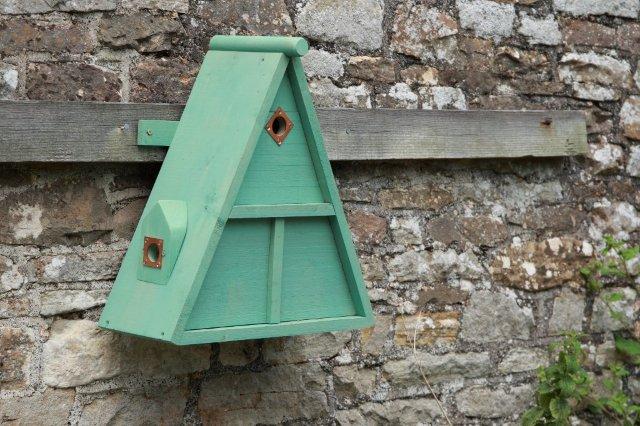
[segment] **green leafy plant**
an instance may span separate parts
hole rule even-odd
[[[581,407],[587,406],[594,413],[609,417],[619,424],[626,426],[640,425],[640,405],[635,404],[620,386],[621,381],[630,374],[625,365],[619,362],[612,362],[607,368],[609,374],[602,382],[606,395],[594,396],[592,382],[584,364],[586,356],[577,334],[569,332],[560,343],[550,346],[557,351],[557,359],[547,367],[541,368],[538,373],[539,383],[536,395],[536,405],[525,413],[522,419],[522,425],[570,425],[570,417]],[[604,236],[605,245],[598,257],[580,270],[588,291],[597,294],[609,283],[628,280],[632,275],[628,268],[629,263],[640,256],[640,246],[628,246],[626,242],[618,240],[610,236]],[[633,365],[640,366],[640,342],[618,336],[615,339],[617,352]],[[624,300],[624,295],[617,291],[601,296],[608,309],[612,318],[619,321],[624,321],[624,314],[616,309],[615,303]]]
[[[622,355],[628,358],[631,363],[637,366],[640,366],[640,344],[637,340],[620,338],[616,338],[615,342],[617,351]]]
[[[591,399],[589,407],[591,411],[600,414],[605,414],[615,420],[620,424],[628,426],[639,424],[640,420],[640,406],[633,403],[630,397],[617,387],[621,379],[629,375],[629,371],[620,362],[615,362],[610,365],[608,370],[611,374],[611,377],[604,380],[603,384],[609,395],[595,399]]]
[[[539,384],[536,394],[537,405],[525,413],[521,421],[524,426],[551,424],[564,425],[569,423],[569,419],[574,409],[589,393],[591,389],[591,382],[588,374],[583,365],[585,353],[580,344],[578,337],[575,333],[571,333],[559,344],[553,344],[550,349],[558,350],[557,361],[546,367],[541,367],[538,372]]]

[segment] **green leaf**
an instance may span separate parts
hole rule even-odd
[[[571,413],[571,409],[567,401],[559,398],[555,398],[550,401],[549,408],[551,414],[555,420],[562,421],[566,421]]]
[[[579,271],[582,276],[586,278],[591,277],[591,276],[593,273],[593,271],[588,267],[581,267]]]
[[[622,323],[625,319],[625,315],[622,312],[610,309],[609,314],[610,312],[611,317],[615,320]]]
[[[539,407],[534,407],[524,413],[521,420],[522,426],[535,426],[539,424],[543,418],[545,413],[545,410]]]
[[[623,260],[628,261],[640,255],[640,246],[634,246],[634,247],[623,249],[619,251],[619,253]]]
[[[594,278],[589,278],[587,281],[587,289],[592,292],[595,293],[599,292],[604,287],[602,283],[598,280]]]
[[[613,292],[605,296],[604,297],[605,300],[611,303],[613,303],[619,301],[624,300],[624,295],[621,293],[617,292]]]
[[[576,389],[576,385],[574,381],[569,378],[561,378],[558,382],[558,386],[561,392],[562,396],[567,397],[572,397]]]
[[[640,365],[640,342],[636,340],[630,339],[616,338],[615,342],[616,348],[620,353],[630,358],[635,365]]]

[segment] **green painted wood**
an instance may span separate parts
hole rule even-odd
[[[290,321],[317,318],[352,316],[357,314],[349,290],[349,286],[336,245],[328,218],[288,218],[286,222],[284,245],[284,261],[282,277],[282,304],[281,313],[282,321]]]
[[[313,107],[298,57],[288,58],[275,47],[259,43],[267,52],[249,51],[254,42],[241,37],[239,51],[211,50],[207,54],[143,214],[161,200],[182,200],[187,206],[187,230],[185,239],[168,282],[163,286],[138,280],[134,274],[141,260],[142,224],[137,228],[100,321],[102,327],[180,344],[188,344],[276,336],[363,327],[373,324],[372,313],[336,187],[323,145]],[[264,125],[278,106],[285,109],[295,127],[279,147],[266,132]]]
[[[359,264],[358,258],[353,245],[346,218],[324,146],[319,123],[308,88],[302,63],[299,58],[292,58],[287,73],[292,85],[294,94],[305,133],[309,141],[309,147],[316,173],[320,178],[321,188],[325,197],[334,207],[336,215],[330,222],[336,244],[348,282],[351,295],[357,314],[368,318],[369,322],[373,324],[373,314]]]
[[[145,146],[169,146],[175,134],[179,122],[160,120],[140,120],[138,123],[138,135],[137,137],[138,145]]]
[[[141,222],[143,239],[146,236],[163,240],[162,267],[158,269],[147,266],[140,262],[137,267],[137,279],[152,283],[165,285],[168,282],[182,247],[187,228],[188,212],[186,202],[179,200],[160,200],[150,208],[147,214],[142,217]]]
[[[222,35],[217,35],[212,38],[209,45],[210,50],[248,52],[278,52],[290,56],[304,56],[308,51],[308,43],[303,38],[297,37],[285,37],[273,36],[269,37],[253,36],[246,36],[242,37]]]
[[[282,53],[253,53],[209,51],[206,55],[172,142],[149,199],[148,206],[162,199],[181,199],[188,203],[188,231],[169,283],[165,287],[138,281],[134,274],[141,259],[142,235],[140,227],[135,232],[100,320],[100,325],[111,329],[158,339],[175,341],[184,331],[194,303],[210,266],[224,226],[268,113],[287,66],[287,59]]]
[[[267,322],[273,324],[281,322],[281,304],[283,263],[285,222],[283,218],[275,218],[272,222],[270,247],[269,250],[269,272],[268,281]]]
[[[189,330],[177,338],[174,343],[182,345],[198,344],[214,342],[222,342],[249,339],[271,338],[274,337],[327,332],[332,331],[352,330],[371,326],[371,319],[360,316],[348,316],[346,317],[306,320],[286,322],[282,322],[278,324],[265,324],[197,330]]]
[[[328,203],[309,203],[307,204],[285,204],[263,205],[237,205],[232,208],[229,218],[239,219],[242,218],[254,218],[295,217],[318,216],[333,216],[335,213],[333,206]]]
[[[229,220],[226,225],[216,252],[186,326],[187,329],[197,329],[252,324],[259,324],[267,322],[268,316],[267,306],[268,300],[268,289],[266,285],[270,271],[270,251],[271,221],[267,219],[260,220]]]
[[[325,201],[322,194],[300,118],[296,111],[296,104],[289,79],[284,79],[280,87],[270,110],[272,113],[279,107],[285,110],[289,118],[293,123],[293,128],[281,145],[277,144],[266,131],[262,132],[241,187],[236,201],[236,205],[322,203]]]

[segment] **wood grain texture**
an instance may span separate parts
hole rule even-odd
[[[581,111],[463,111],[318,109],[318,116],[324,136],[325,146],[330,160],[368,160],[486,158],[551,157],[583,154],[587,152],[585,116]],[[158,162],[164,159],[166,148],[137,146],[138,120],[179,120],[183,109],[183,105],[26,101],[0,101],[0,162]]]
[[[284,217],[331,216],[335,214],[333,206],[329,203],[314,203],[312,204],[287,204],[265,205],[246,205],[234,206],[231,211],[229,218],[237,219],[242,218],[261,218]]]

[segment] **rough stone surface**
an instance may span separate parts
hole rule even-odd
[[[5,64],[0,62],[0,99],[11,99],[16,92],[18,87],[19,77],[18,71],[16,67],[10,64]]]
[[[640,305],[637,301],[637,292],[630,288],[613,288],[603,290],[594,301],[593,308],[593,314],[591,326],[595,332],[614,331],[632,328],[637,315],[640,310]],[[613,301],[609,302],[608,299],[613,294],[620,295],[622,299],[618,301]],[[611,313],[612,311],[620,314],[619,318]]]
[[[431,221],[427,223],[426,230],[429,237],[448,245],[456,241],[462,242],[467,241],[475,245],[492,247],[508,238],[509,233],[508,229],[504,222],[498,218],[490,216],[460,217],[443,216]]]
[[[409,2],[404,2],[399,5],[395,14],[391,43],[391,47],[398,52],[407,55],[425,59],[433,55],[433,41],[457,34],[458,30],[457,21],[450,16],[436,8],[430,8],[425,5],[419,4],[416,5]]]
[[[113,102],[121,100],[121,80],[115,73],[95,66],[82,63],[67,62],[54,64],[36,63],[29,64],[27,72],[27,82],[26,87],[27,95],[30,99],[47,100],[93,101],[109,101]]]
[[[417,84],[430,86],[434,86],[438,84],[438,78],[439,72],[436,68],[427,66],[416,65],[412,65],[404,69],[400,72],[402,78],[406,83],[411,84]]]
[[[336,419],[338,424],[342,426],[353,425],[360,425],[368,422],[375,425],[394,424],[400,425],[415,424],[421,424],[432,421],[437,421],[442,415],[435,400],[431,399],[416,399],[411,401],[403,400],[396,400],[383,403],[377,403],[371,402],[363,404],[358,410],[340,411],[336,412]]]
[[[640,147],[634,146],[630,148],[629,158],[626,169],[627,173],[632,176],[636,177],[640,177]]]
[[[549,15],[542,19],[537,19],[526,14],[521,17],[521,24],[518,32],[527,38],[528,42],[532,44],[552,45],[551,46],[560,44],[562,38],[557,21],[554,19],[553,15]]]
[[[564,41],[569,44],[574,45],[583,45],[592,46],[611,47],[616,44],[616,30],[608,26],[588,21],[575,19],[566,22],[563,29]]]
[[[624,157],[624,153],[621,147],[606,142],[602,139],[601,143],[595,144],[590,144],[589,149],[589,158],[593,160],[595,167],[595,173],[604,173],[611,172],[617,169],[621,166],[621,162]]]
[[[606,1],[592,0],[553,0],[554,9],[577,16],[594,15],[605,15],[618,16],[632,18],[637,18],[640,10],[640,2],[637,0],[610,0]]]
[[[409,251],[396,256],[389,261],[388,268],[391,278],[401,282],[404,281],[413,281],[421,279],[426,279],[432,271],[428,264],[427,259],[424,253],[413,251]]]
[[[131,392],[118,392],[97,398],[84,407],[78,424],[82,426],[95,425],[97,420],[102,424],[137,424],[143,419],[145,424],[178,424],[183,416],[188,396],[188,391],[186,386],[164,388],[137,390]]]
[[[2,400],[2,404],[0,404],[0,422],[9,424],[24,425],[31,425],[42,424],[45,418],[48,424],[66,424],[71,410],[73,406],[75,390],[64,390],[47,388],[42,392],[39,391],[30,396],[18,397],[10,397]]]
[[[418,352],[405,360],[387,362],[383,367],[383,375],[392,387],[426,386],[423,380],[420,370],[429,378],[430,383],[434,384],[464,378],[471,378],[481,376],[488,373],[491,368],[489,353],[450,353],[442,355],[434,355],[422,352]]]
[[[422,102],[422,108],[427,109],[435,109],[439,110],[446,109],[450,109],[467,110],[467,103],[464,93],[461,89],[450,87],[432,86],[434,87],[422,88],[419,91]]]
[[[122,7],[128,10],[140,8],[147,9],[157,9],[177,12],[180,13],[187,13],[189,5],[188,0],[122,0]]]
[[[35,346],[35,337],[33,331],[27,328],[8,326],[0,326],[0,385],[2,389],[8,390],[12,390],[24,388],[28,385],[28,370],[33,359],[33,353]],[[2,413],[2,404],[0,404],[0,413]]]
[[[582,278],[578,270],[587,263],[592,253],[593,249],[589,242],[556,237],[541,241],[534,241],[513,243],[497,255],[491,265],[490,270],[494,280],[504,285],[531,291],[537,291],[565,285],[579,286],[582,282]]]
[[[250,340],[246,341],[230,342],[221,343],[218,358],[221,364],[225,366],[238,367],[249,364],[257,359],[260,353],[260,349],[256,341]]]
[[[628,62],[610,56],[597,54],[593,52],[586,53],[569,53],[562,56],[558,70],[559,76],[564,83],[571,84],[575,95],[579,98],[600,101],[619,99],[620,93],[619,88],[631,88],[631,68]]]
[[[43,380],[47,385],[55,387],[70,387],[89,383],[96,380],[107,379],[123,374],[134,373],[160,376],[185,374],[197,371],[205,370],[209,367],[210,347],[204,346],[181,347],[168,344],[121,335],[98,329],[94,322],[85,320],[58,320],[52,325],[50,339],[44,344],[43,357]]]
[[[296,20],[297,29],[303,34],[313,39],[352,45],[358,48],[366,50],[375,50],[380,48],[382,44],[382,35],[383,3],[378,0],[357,0],[347,3],[335,0],[309,0],[300,11]]]
[[[319,366],[314,364],[273,367],[262,372],[225,373],[210,378],[204,381],[198,402],[197,409],[204,424],[278,423],[301,418],[312,419],[326,415],[328,410],[326,396],[323,391],[325,384],[325,377]],[[228,392],[231,388],[235,392]]]
[[[161,58],[159,59],[145,59],[137,63],[131,70],[132,90],[132,100],[138,102],[160,102],[173,103],[186,102],[198,71],[198,66],[181,58]]]
[[[593,211],[593,216],[592,220],[597,227],[599,231],[606,234],[610,234],[619,239],[627,240],[630,233],[640,229],[640,216],[634,206],[627,202],[617,202],[612,204],[607,199],[603,202],[595,205]]]
[[[293,32],[292,22],[283,0],[248,0],[228,1],[217,0],[210,2],[199,2],[197,8],[197,15],[202,18],[207,27],[227,27],[235,30],[239,29],[250,34],[268,35],[273,34],[289,34]]]
[[[454,288],[446,285],[438,285],[431,287],[423,287],[418,294],[418,305],[434,305],[439,307],[448,306],[464,303],[468,298],[470,294],[466,291],[458,288]]]
[[[41,309],[40,313],[44,316],[58,315],[63,313],[86,310],[94,307],[103,305],[106,301],[108,292],[104,290],[91,290],[87,291],[81,290],[61,290],[42,293],[41,298]]]
[[[101,43],[114,48],[122,48],[127,47],[134,48],[142,53],[165,51],[171,49],[173,42],[183,30],[182,26],[178,20],[170,17],[156,16],[148,12],[139,12],[131,15],[116,15],[105,17],[101,20],[98,32],[98,37]]]
[[[513,26],[516,16],[513,4],[503,4],[488,0],[457,0],[456,3],[459,13],[460,24],[462,28],[473,30],[476,36],[498,40],[511,35],[513,30]]]
[[[333,371],[334,379],[334,388],[338,397],[348,401],[352,401],[359,397],[368,395],[372,393],[375,387],[376,371],[371,369],[359,369],[355,366],[349,365],[336,367]]]
[[[337,355],[351,339],[350,333],[342,332],[328,333],[298,336],[267,340],[263,348],[263,357],[265,362],[274,364],[287,363],[297,363],[310,360],[331,358]]]
[[[366,245],[373,244],[380,244],[386,236],[388,226],[385,219],[370,213],[358,210],[348,214],[348,220],[352,234],[356,242]]]
[[[634,51],[637,47],[640,42],[640,23],[636,22],[627,22],[617,27],[616,31],[616,35],[615,46],[623,50],[630,51]],[[638,81],[636,77],[636,82]]]
[[[340,78],[344,73],[344,68],[342,59],[337,55],[321,50],[312,49],[301,59],[307,76],[312,77],[323,77]]]
[[[346,70],[349,75],[358,79],[378,81],[386,83],[393,83],[395,80],[395,67],[393,62],[387,58],[363,56],[354,56],[349,59]]]
[[[625,136],[632,139],[640,140],[640,97],[636,96],[630,96],[624,103],[620,112],[621,124],[623,128]]]
[[[43,0],[0,0],[0,13],[5,14],[33,14],[49,12],[53,9],[50,4]]]
[[[393,319],[390,315],[376,315],[374,327],[362,330],[361,336],[362,350],[366,353],[374,355],[380,355],[382,352],[388,340],[388,336],[393,325]]]
[[[411,109],[417,109],[418,105],[418,96],[411,90],[410,86],[405,83],[397,83],[389,89],[389,93],[378,95],[376,99],[377,106],[382,108]]]
[[[0,13],[7,14],[32,14],[52,12],[56,10],[68,12],[83,12],[104,11],[115,10],[117,5],[116,0],[61,0],[57,1],[37,0],[0,0]]]
[[[367,86],[363,84],[356,86],[350,86],[345,88],[339,87],[326,78],[316,80],[312,80],[309,84],[309,88],[314,100],[314,105],[321,107],[371,108],[371,103],[370,90]]]
[[[61,1],[54,3],[56,9],[61,11],[82,12],[104,11],[115,10],[117,5],[116,0],[61,0]]]
[[[386,208],[395,209],[430,209],[437,210],[450,204],[454,201],[450,192],[445,189],[433,186],[415,187],[410,190],[404,189],[387,189],[381,190],[378,195],[381,205]]]
[[[515,415],[521,413],[532,404],[534,393],[534,388],[530,385],[523,385],[510,388],[503,388],[493,389],[481,386],[474,386],[465,389],[456,394],[456,402],[459,410],[464,414],[471,417],[492,418]]]
[[[464,340],[477,343],[496,342],[514,339],[529,339],[533,320],[531,309],[519,306],[514,297],[504,293],[496,293],[485,291],[480,291],[473,294],[463,315],[460,337]]]
[[[401,244],[414,245],[418,245],[422,244],[421,226],[418,220],[412,217],[408,218],[400,218],[394,217],[390,224],[391,231],[394,241]]]
[[[416,315],[399,317],[397,323],[395,335],[395,343],[400,346],[408,346],[406,347],[421,346],[440,345],[455,342],[460,329],[460,312],[453,311],[451,312],[432,312]]]
[[[568,289],[565,289],[554,299],[552,316],[549,321],[549,334],[560,335],[570,331],[574,331],[579,332],[583,330],[582,324],[586,302],[585,297]]]
[[[514,348],[505,355],[498,366],[498,370],[502,373],[517,373],[535,370],[540,367],[548,365],[549,357],[547,350],[536,348]]]
[[[16,18],[8,20],[0,21],[0,53],[4,55],[16,55],[26,51],[41,52],[48,52],[56,54],[73,53],[83,53],[92,51],[96,44],[94,39],[85,26],[68,21],[64,21],[54,24],[28,19]]]

